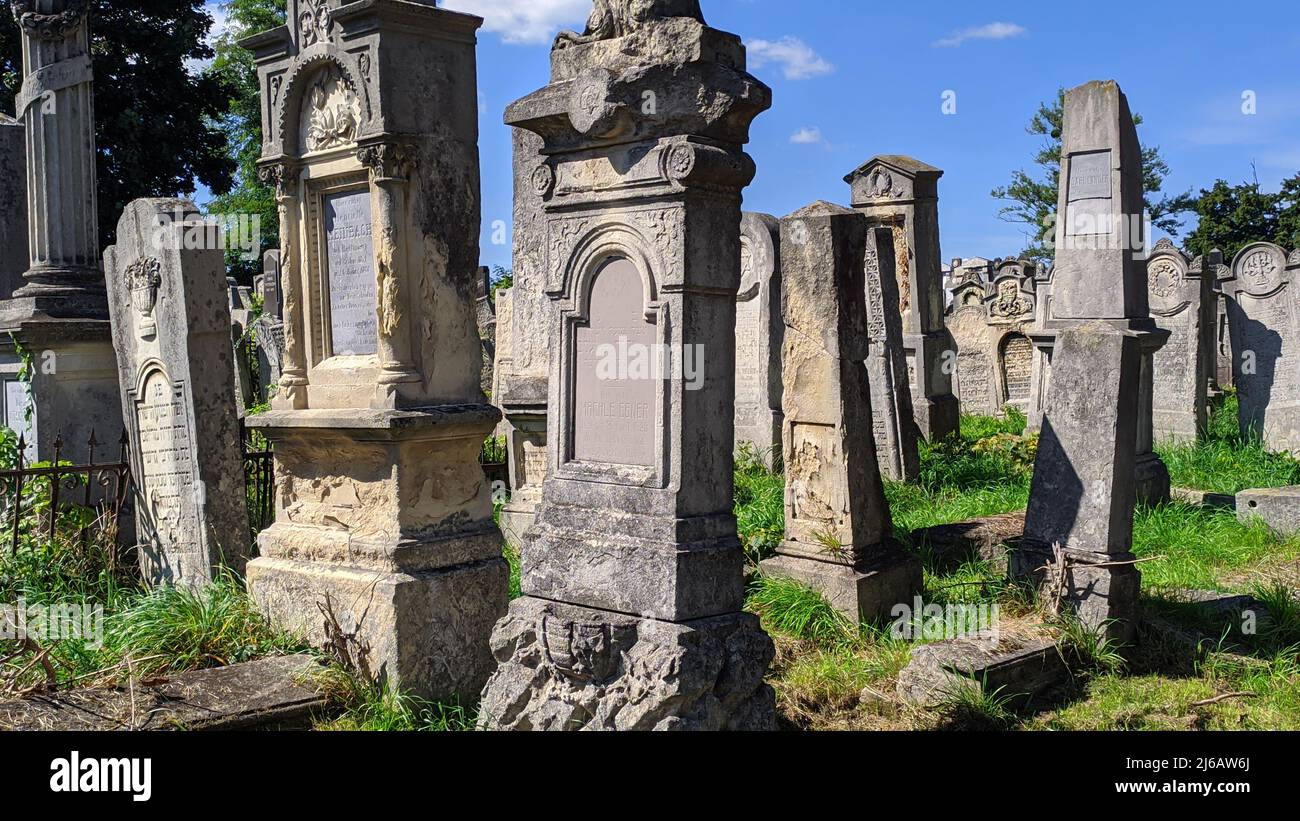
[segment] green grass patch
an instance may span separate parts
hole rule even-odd
[[[1141,565],[1144,588],[1173,588],[1220,589],[1218,578],[1223,571],[1240,568],[1254,563],[1278,551],[1281,546],[1263,524],[1242,525],[1233,511],[1203,508],[1176,502],[1154,508],[1139,508],[1134,519],[1134,553],[1141,558],[1156,558]]]
[[[1234,393],[1228,392],[1214,407],[1210,415],[1205,438],[1197,442],[1184,444],[1158,443],[1156,449],[1169,470],[1173,486],[1229,494],[1252,488],[1279,487],[1300,484],[1300,461],[1285,453],[1268,453],[1257,435],[1242,436],[1237,425],[1238,402]]]

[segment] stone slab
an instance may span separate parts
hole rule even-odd
[[[1281,538],[1286,539],[1300,533],[1300,486],[1244,490],[1236,495],[1236,508],[1239,521],[1247,525],[1256,520],[1262,520],[1274,534]]]
[[[993,698],[1007,698],[1023,706],[1069,680],[1069,670],[1059,650],[1050,638],[1009,636],[995,638],[987,633],[924,645],[913,649],[911,662],[900,672],[897,687],[899,696],[907,702],[929,708],[937,707],[959,695],[964,688]]]
[[[1171,489],[1171,498],[1178,501],[1197,506],[1235,510],[1237,506],[1236,494],[1217,493],[1187,488],[1176,487]]]
[[[910,600],[923,586],[923,568],[919,557],[897,550],[891,554],[879,556],[869,564],[850,566],[785,555],[774,557],[760,563],[761,572],[772,577],[793,579],[821,593],[831,606],[853,622],[875,622],[886,618],[897,604]]]

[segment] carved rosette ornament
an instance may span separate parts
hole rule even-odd
[[[1148,284],[1150,293],[1161,299],[1166,299],[1175,294],[1181,282],[1181,273],[1178,266],[1171,259],[1159,259],[1151,263],[1148,269]]]
[[[688,143],[678,143],[671,146],[666,153],[665,162],[665,174],[670,179],[679,181],[688,178],[696,166],[696,154],[694,148]]]
[[[555,173],[551,166],[546,164],[543,164],[536,167],[529,178],[534,192],[538,197],[545,198],[549,196],[554,188],[555,180]]]
[[[36,12],[35,0],[11,0],[11,5],[16,21],[28,35],[44,40],[60,40],[79,25],[89,10],[89,0],[69,0],[66,10],[51,14]]]
[[[141,318],[137,329],[143,339],[152,339],[156,333],[156,322],[153,315],[161,282],[161,266],[158,259],[147,257],[135,261],[128,266],[125,273],[127,285],[131,294],[132,306]]]

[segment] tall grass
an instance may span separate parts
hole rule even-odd
[[[1238,401],[1235,393],[1229,392],[1212,408],[1205,438],[1195,443],[1158,443],[1156,449],[1168,468],[1174,486],[1219,493],[1233,493],[1252,488],[1277,487],[1300,484],[1300,461],[1285,453],[1269,453],[1257,434],[1242,436],[1237,425]]]

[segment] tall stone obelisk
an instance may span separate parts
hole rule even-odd
[[[31,357],[31,399],[34,403],[36,451],[39,458],[49,458],[55,438],[62,436],[64,458],[79,459],[93,430],[101,442],[115,439],[122,426],[105,286],[98,245],[92,63],[89,42],[89,0],[12,0],[11,6],[22,35],[24,80],[16,101],[16,116],[25,125],[29,264],[20,287],[0,303],[0,356],[15,361],[20,355],[8,338],[12,334]],[[5,396],[21,403],[24,392],[6,388]],[[12,419],[21,409],[5,408]]]

